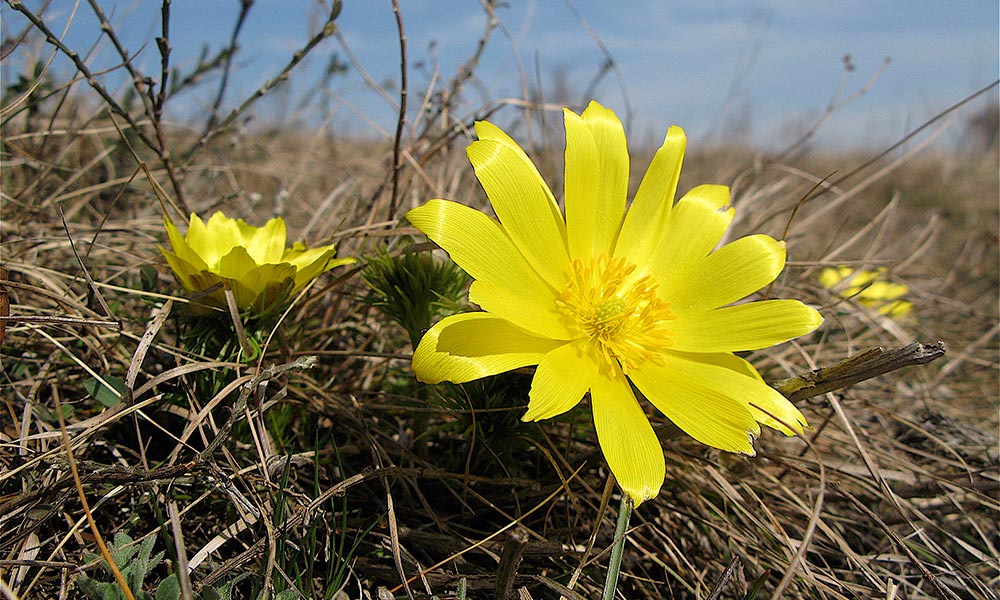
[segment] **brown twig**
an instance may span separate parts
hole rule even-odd
[[[774,382],[771,385],[790,400],[795,402],[847,387],[907,366],[925,364],[945,355],[945,347],[943,342],[939,341],[933,344],[926,344],[915,342],[902,347],[893,348],[875,347],[845,359],[830,366],[816,369],[806,374]]]
[[[228,129],[231,124],[253,104],[280,83],[287,81],[291,73],[321,42],[335,34],[337,30],[335,21],[339,14],[342,7],[342,0],[335,0],[326,20],[318,33],[312,36],[300,49],[293,53],[290,59],[277,75],[268,80],[237,107],[232,110],[209,131],[204,134],[190,147],[181,155],[179,163],[187,165],[197,153],[219,134]]]
[[[54,46],[68,58],[80,74],[107,104],[111,111],[125,119],[130,126],[149,148],[156,151],[158,146],[139,126],[132,116],[126,111],[121,106],[95,77],[78,53],[65,45],[55,33],[51,31],[43,19],[24,6],[20,0],[6,0],[7,5],[24,15],[46,38],[46,42]]]
[[[6,324],[9,318],[9,299],[7,289],[5,285],[9,275],[9,271],[0,266],[0,344],[2,344],[5,334],[6,328]]]
[[[115,30],[106,17],[100,5],[96,0],[88,0],[89,5],[97,18],[102,32],[111,42],[116,51],[122,60],[121,65],[130,74],[132,85],[138,96],[142,100],[146,114],[152,116],[153,106],[149,96],[149,92],[152,82],[134,67],[133,60],[138,53],[130,55],[119,39]]]
[[[122,65],[131,77],[132,83],[143,103],[143,110],[153,127],[157,138],[150,137],[130,113],[116,101],[90,70],[78,53],[67,46],[50,30],[43,19],[25,7],[21,1],[6,0],[8,5],[24,15],[45,36],[48,43],[54,46],[71,60],[79,73],[105,102],[111,114],[116,114],[123,118],[140,139],[161,161],[174,189],[178,204],[186,207],[182,188],[166,142],[161,120],[165,80],[161,82],[159,105],[150,100],[153,82],[138,71],[131,62],[133,58],[122,45],[114,29],[105,16],[99,4],[94,0],[88,0],[100,24],[101,29],[111,42],[122,59]],[[164,46],[170,47],[165,38],[160,45],[161,53]],[[165,55],[163,70],[166,71]]]
[[[855,69],[849,55],[844,57],[844,67],[841,74],[841,79],[836,88],[824,111],[816,120],[809,130],[778,155],[772,158],[769,162],[780,162],[807,143],[819,130],[832,115],[840,109],[868,93],[888,67],[891,61],[887,57],[866,83],[847,96],[841,98],[840,93],[843,89],[847,74]]]
[[[624,106],[624,127],[627,133],[631,131],[632,119],[632,111],[631,104],[624,75],[610,50],[599,35],[581,15],[571,0],[564,0],[567,7],[587,34],[598,47],[605,58],[605,63],[600,72],[602,73],[609,69],[615,73]],[[590,99],[586,97],[585,101]],[[594,85],[589,89],[593,89]]]
[[[159,88],[153,100],[153,107],[154,121],[159,123],[162,119],[163,107],[165,101],[170,80],[169,61],[171,49],[169,34],[170,14],[170,6],[171,0],[162,0],[161,7],[161,36],[155,39],[160,56],[160,75]]]
[[[188,572],[188,560],[186,547],[184,541],[184,537],[183,528],[180,519],[180,512],[176,501],[172,500],[168,504],[167,509],[168,517],[170,521],[177,559],[176,572],[180,589],[180,598],[183,600],[193,600],[194,598],[190,576]]]
[[[253,0],[240,0],[240,11],[230,37],[227,49],[224,53],[221,76],[219,87],[209,113],[209,117],[205,125],[202,135],[207,135],[217,123],[220,109],[228,84],[232,69],[233,58],[238,50],[238,39],[250,9],[253,4]]]
[[[73,481],[87,521],[101,553],[119,586],[126,600],[136,600],[128,584],[110,552],[102,536],[92,513],[78,472],[76,463],[67,431],[59,396],[55,395],[56,411],[59,423],[62,443],[70,469]]]
[[[388,217],[390,221],[394,218],[398,206],[399,190],[399,177],[401,166],[400,148],[402,135],[406,119],[407,97],[407,70],[406,37],[398,0],[392,0],[393,10],[397,26],[400,51],[400,72],[401,76],[400,87],[400,98],[397,125],[393,145],[393,159],[392,192]]]
[[[16,322],[70,325],[105,327],[119,331],[122,329],[121,322],[117,321],[59,316],[31,315],[7,315],[0,315],[0,327],[7,323],[18,323]],[[4,303],[0,301],[0,307]],[[0,297],[5,297],[5,294]]]

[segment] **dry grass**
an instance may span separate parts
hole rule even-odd
[[[340,139],[307,131],[227,132],[178,160],[197,138],[166,129],[156,150],[81,88],[30,111],[5,112],[3,125],[2,264],[10,319],[3,321],[0,442],[0,578],[6,598],[82,597],[78,577],[111,580],[88,556],[121,531],[138,540],[153,538],[167,560],[151,566],[146,591],[188,563],[195,592],[231,583],[236,599],[299,590],[304,597],[454,597],[462,584],[470,597],[596,597],[600,593],[616,507],[586,405],[555,421],[520,425],[528,377],[432,391],[412,381],[407,334],[372,307],[359,272],[327,275],[295,303],[257,364],[220,363],[191,353],[178,334],[184,302],[157,248],[165,242],[160,203],[124,141],[129,141],[171,198],[202,214],[218,208],[252,222],[283,214],[295,239],[340,243],[341,253],[365,258],[413,233],[395,222],[403,210],[433,196],[484,204],[463,152],[471,120],[497,109],[491,105],[456,117],[445,104],[427,102],[438,121],[403,138],[398,198],[393,199],[393,144]],[[655,414],[668,462],[664,492],[634,513],[619,592],[628,598],[995,598],[1000,590],[998,496],[997,156],[935,155],[928,151],[888,156],[802,202],[819,179],[863,165],[868,156],[803,154],[772,163],[742,151],[704,151],[688,158],[681,189],[706,181],[732,184],[739,219],[732,233],[785,233],[791,263],[770,293],[820,306],[827,322],[812,336],[749,357],[769,381],[785,378],[871,347],[945,340],[948,356],[801,403],[814,429],[802,440],[765,435],[753,460],[700,447]],[[834,296],[814,282],[819,267],[842,263],[885,266],[912,290],[915,313],[899,323]],[[560,190],[558,133],[538,141],[544,176]],[[91,392],[100,379],[127,391],[125,400],[102,403]],[[193,383],[210,371],[223,387],[209,396]],[[132,121],[155,141],[158,128],[137,109]],[[634,172],[641,174],[649,149],[636,149]]]

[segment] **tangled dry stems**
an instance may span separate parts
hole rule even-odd
[[[280,130],[205,143],[192,162],[172,174],[147,148],[133,151],[150,164],[144,175],[108,113],[70,95],[58,111],[9,118],[3,125],[3,265],[9,314],[3,341],[3,422],[0,440],[0,580],[19,597],[77,597],[79,575],[101,578],[99,564],[83,560],[97,549],[87,519],[109,540],[120,530],[138,540],[152,536],[170,559],[154,569],[147,590],[186,562],[195,591],[234,581],[241,597],[290,589],[318,597],[449,596],[464,582],[470,596],[591,598],[600,593],[616,506],[585,406],[551,423],[515,424],[526,403],[526,376],[517,376],[502,387],[431,392],[411,381],[407,335],[372,307],[358,272],[326,277],[294,303],[258,364],[233,364],[191,354],[176,335],[183,304],[156,247],[164,242],[161,206],[150,182],[177,178],[192,211],[222,209],[251,221],[281,213],[295,238],[340,242],[341,253],[364,257],[413,233],[390,214],[393,145]],[[863,156],[806,156],[775,164],[756,163],[751,153],[701,149],[690,157],[680,188],[706,181],[732,184],[739,218],[734,233],[764,232],[787,238],[791,263],[769,294],[821,305],[827,324],[812,336],[749,356],[771,382],[831,363],[865,348],[943,339],[948,357],[802,402],[813,429],[801,440],[765,435],[754,460],[724,454],[696,445],[654,414],[668,460],[665,490],[634,513],[620,584],[625,596],[649,598],[994,598],[998,591],[997,312],[996,158],[912,155],[896,166],[888,159],[816,196],[809,191],[831,171],[864,162]],[[496,109],[487,105],[404,142],[397,198],[403,210],[433,196],[485,204],[462,154],[470,120]],[[820,267],[844,262],[886,266],[912,290],[916,313],[908,322],[895,322],[822,289],[813,277]],[[128,397],[107,407],[94,397],[94,381],[120,381]],[[193,393],[192,381],[205,372],[221,376],[226,384],[210,398]],[[163,131],[165,143],[185,146],[193,141],[182,131]],[[560,167],[553,160],[542,174],[559,190]],[[543,142],[535,155],[556,156],[559,149]],[[642,173],[644,149],[636,149],[634,172]],[[71,460],[80,472],[80,486],[69,476]],[[78,493],[90,499],[86,515]]]

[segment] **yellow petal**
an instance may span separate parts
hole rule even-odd
[[[193,275],[204,269],[204,266],[198,267],[195,266],[171,252],[166,250],[161,247],[160,250],[165,257],[169,266],[174,273],[181,285],[188,291],[196,291],[197,289],[192,279]]]
[[[277,217],[271,219],[262,227],[255,227],[247,224],[241,219],[236,222],[236,226],[239,233],[239,240],[238,244],[246,248],[247,252],[258,264],[277,263],[282,262],[282,257],[285,251],[286,237],[286,227],[284,219]]]
[[[780,274],[785,262],[785,245],[767,235],[755,235],[742,238],[726,245],[674,276],[669,284],[664,286],[662,297],[671,303],[672,309],[678,313],[693,310],[710,310],[742,299],[769,284]]]
[[[530,162],[530,160],[517,143],[500,128],[487,121],[478,121],[474,123],[474,128],[478,139],[495,141],[510,147],[516,152],[522,155],[523,159]]]
[[[748,401],[748,407],[753,418],[761,424],[780,431],[786,435],[801,435],[808,424],[801,412],[786,398],[766,383],[754,367],[747,361],[735,355],[726,353],[716,354],[684,354],[686,358],[722,367],[753,380],[751,384],[753,396]],[[766,387],[761,389],[760,384]]]
[[[567,327],[564,315],[560,313],[553,294],[547,286],[533,290],[517,284],[512,285],[483,280],[475,280],[471,285],[469,291],[469,300],[488,312],[509,322],[514,325],[539,337],[561,340],[568,340],[574,337]]]
[[[803,414],[780,393],[767,386],[767,388],[773,392],[766,395],[762,393],[759,398],[750,404],[750,412],[757,421],[763,425],[781,432],[787,436],[802,435],[808,423]]]
[[[860,271],[856,271],[849,279],[849,285],[854,288],[861,288],[871,283],[877,279],[879,275],[879,272],[866,271],[862,270]]]
[[[636,505],[657,495],[665,477],[665,465],[662,448],[657,437],[637,400],[626,378],[616,367],[611,375],[603,374],[595,378],[591,388],[592,408],[595,426],[601,448],[607,462],[622,489],[631,497]]]
[[[494,210],[508,235],[531,266],[553,287],[562,287],[569,262],[566,245],[566,227],[551,192],[531,162],[519,147],[496,139],[483,139],[484,132],[498,130],[493,126],[480,121],[476,127],[481,139],[467,147],[467,154]]]
[[[595,255],[611,255],[623,218],[628,189],[629,167],[629,155],[623,127],[614,113],[592,101],[580,117],[565,109],[566,142],[565,199],[567,219],[567,229],[572,257],[588,259]]]
[[[237,280],[241,280],[245,275],[258,266],[258,265],[242,246],[237,246],[232,249],[218,261],[218,266],[211,270],[222,277]]]
[[[665,355],[662,361],[648,361],[630,372],[630,378],[647,399],[680,428],[699,442],[728,451],[754,455],[752,439],[760,433],[759,425],[748,408],[750,402],[766,394],[770,388],[750,377],[719,366],[686,358],[682,354],[672,352]]]
[[[597,375],[600,357],[591,352],[587,340],[578,340],[561,346],[547,353],[540,362],[533,377],[529,398],[528,410],[521,418],[525,421],[535,421],[549,418],[562,414],[577,405],[590,387],[592,381]]]
[[[208,268],[204,260],[193,250],[174,224],[168,217],[164,216],[164,225],[167,232],[169,241],[175,255],[180,259],[199,270]]]
[[[190,276],[194,287],[191,297],[191,308],[196,312],[209,312],[204,307],[212,307],[225,311],[227,304],[224,287],[228,285],[233,288],[232,281],[220,278],[217,274],[204,270]],[[207,290],[213,290],[206,294]]]
[[[615,252],[615,256],[627,256],[633,264],[641,265],[647,263],[656,247],[664,237],[671,212],[686,146],[686,138],[682,128],[671,126],[662,145],[656,152],[645,174],[625,217]]]
[[[331,258],[325,261],[318,260],[297,272],[295,279],[295,285],[292,294],[296,294],[311,281],[323,273],[340,266],[353,264],[357,262],[356,258],[352,257],[345,257],[337,259],[333,259],[331,254]]]
[[[697,261],[709,255],[721,239],[732,220],[735,211],[723,208],[729,203],[729,191],[726,186],[714,185],[701,185],[691,190],[674,206],[665,236],[653,253],[649,270],[666,290],[673,285],[675,278],[679,278]]]
[[[879,313],[890,317],[901,317],[910,313],[914,305],[908,301],[896,300],[883,305],[878,310]]]
[[[531,336],[500,319],[486,313],[477,312],[449,316],[435,324],[423,337],[413,355],[412,367],[418,379],[426,383],[438,383],[444,381],[460,383],[526,366],[538,364],[545,354],[564,343]]]
[[[242,236],[235,220],[228,217],[220,211],[216,211],[205,224],[197,215],[192,214],[187,234],[187,240],[193,250],[199,254],[212,270],[217,268],[219,260],[242,242]]]
[[[668,327],[676,335],[672,348],[679,351],[700,353],[731,352],[760,349],[784,342],[815,330],[822,322],[822,318],[816,310],[796,300],[766,300],[701,312],[679,314],[675,320],[670,321]]]
[[[863,297],[875,300],[895,300],[900,298],[906,294],[909,290],[905,285],[884,281],[877,281],[869,285],[861,294]]]
[[[597,147],[590,129],[581,117],[568,109],[564,109],[564,122],[566,135],[564,197],[570,257],[588,259],[594,255],[597,243],[599,192],[601,174],[599,168],[600,160]],[[608,253],[609,248],[595,253]]]
[[[263,290],[259,288],[250,288],[244,281],[222,278],[226,283],[232,289],[235,303],[241,313],[249,312],[253,313],[253,308]],[[223,306],[227,306],[224,294],[222,301]],[[218,292],[212,295],[218,297]]]
[[[314,268],[318,262],[323,268],[336,252],[336,245],[327,245],[314,248],[306,248],[299,243],[296,247],[284,249],[282,254],[275,260],[269,262],[279,263],[284,262],[290,263],[300,270],[305,270],[310,268]]]
[[[196,292],[192,299],[198,303],[223,309],[227,307],[224,285],[232,289],[236,306],[242,312],[249,312],[257,316],[278,308],[286,299],[294,283],[295,268],[287,263],[255,266],[242,248],[236,248],[221,261],[229,272],[240,272],[239,277],[230,277],[207,271],[201,271],[191,277]],[[205,296],[198,293],[214,287],[217,288]]]
[[[273,279],[271,275],[262,275],[262,286],[254,290],[255,296],[251,303],[246,307],[242,309],[255,317],[265,316],[276,312],[284,308],[289,301],[294,282],[293,278]],[[281,265],[263,265],[260,269],[264,270]]]
[[[476,280],[470,292],[470,299],[483,308],[543,337],[568,340],[569,335],[555,312],[557,293],[528,263],[498,223],[481,212],[451,201],[434,199],[408,212],[406,216],[411,223],[444,249],[458,265]]]
[[[213,266],[221,255],[215,252],[209,253],[209,250],[215,247],[210,245],[210,237],[207,233],[207,228],[205,223],[196,213],[191,213],[187,230],[185,236],[186,241],[193,251],[201,257],[208,264]],[[211,262],[208,258],[212,258]]]
[[[294,289],[290,293],[295,294],[311,281],[323,273],[341,264],[351,264],[355,259],[342,259],[338,261],[333,260],[336,250],[335,246],[323,246],[317,248],[299,251],[293,250],[286,250],[280,261],[290,264],[296,268]]]
[[[832,288],[841,282],[846,277],[851,274],[853,270],[849,267],[844,266],[824,268],[821,272],[818,278],[820,284],[826,288]]]
[[[296,271],[295,267],[287,263],[269,264],[257,266],[249,270],[236,280],[253,293],[254,297],[248,302],[237,302],[241,309],[254,308],[259,313],[266,313],[284,303],[294,286]]]

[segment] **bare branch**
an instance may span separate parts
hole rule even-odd
[[[407,71],[406,38],[398,0],[392,0],[393,10],[397,24],[400,49],[400,68],[401,72],[400,97],[397,126],[394,139],[393,154],[392,193],[389,210],[389,220],[393,219],[398,205],[399,185],[399,175],[401,166],[400,153],[401,139],[406,119],[407,95]]]
[[[207,135],[217,123],[220,110],[232,69],[232,62],[238,48],[238,38],[250,9],[253,4],[253,0],[241,0],[240,11],[230,37],[227,49],[224,53],[224,59],[222,67],[222,75],[216,96],[212,104],[208,120],[202,135]]]
[[[939,358],[945,354],[945,346],[941,340],[933,344],[926,344],[915,342],[902,347],[893,348],[875,347],[847,358],[830,366],[813,370],[806,374],[772,383],[773,387],[793,402],[802,400],[847,387],[904,367],[927,363]]]
[[[341,0],[335,0],[326,20],[318,33],[311,37],[303,47],[294,53],[283,69],[274,77],[267,81],[255,92],[234,109],[211,130],[202,135],[200,139],[181,155],[180,164],[186,164],[201,149],[217,136],[228,128],[238,116],[242,114],[259,99],[280,83],[288,79],[292,70],[296,68],[302,60],[324,40],[336,33],[335,19],[339,16],[342,5]]]

